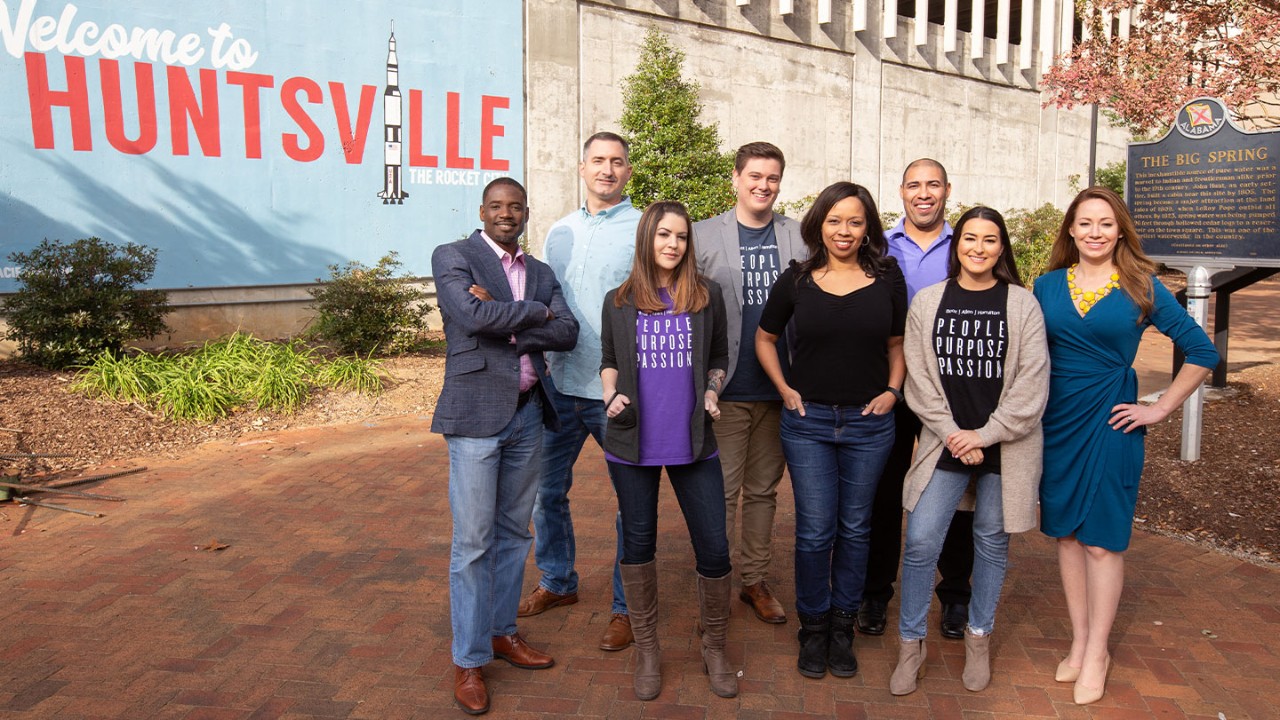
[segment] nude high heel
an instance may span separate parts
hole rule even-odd
[[[1101,699],[1105,692],[1105,688],[1111,665],[1111,659],[1109,655],[1105,658],[1103,683],[1100,687],[1088,687],[1083,685],[1077,680],[1073,688],[1073,699],[1076,705],[1085,705],[1093,703]]]
[[[1081,668],[1070,666],[1067,659],[1063,659],[1057,667],[1055,675],[1055,681],[1061,683],[1074,683],[1080,675]]]

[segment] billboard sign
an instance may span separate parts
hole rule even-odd
[[[433,247],[475,229],[482,185],[496,176],[523,176],[523,12],[521,0],[325,3],[297,0],[262,3],[196,2],[192,0],[82,0],[0,0],[0,148],[0,292],[16,290],[18,269],[7,258],[11,252],[28,250],[43,240],[97,236],[114,243],[135,242],[160,249],[153,287],[218,287],[309,282],[325,274],[326,265],[356,260],[370,264],[389,251],[398,251],[408,270],[426,276]]]

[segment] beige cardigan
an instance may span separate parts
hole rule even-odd
[[[1004,530],[1010,533],[1029,531],[1037,526],[1038,489],[1042,468],[1043,437],[1040,420],[1047,402],[1049,383],[1049,361],[1043,316],[1037,301],[1028,290],[1010,285],[1007,303],[1008,341],[1003,388],[995,411],[978,433],[986,445],[1001,443],[1001,470]],[[904,390],[909,408],[921,419],[923,427],[913,461],[904,484],[903,505],[908,511],[913,510],[932,476],[947,436],[958,430],[942,388],[933,341],[933,326],[945,287],[945,281],[920,290],[910,306],[904,342],[908,373]]]

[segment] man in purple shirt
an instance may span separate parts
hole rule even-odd
[[[889,253],[896,258],[906,278],[909,303],[919,290],[945,280],[953,229],[946,220],[945,206],[952,189],[945,169],[938,161],[924,157],[908,164],[899,189],[905,215],[886,235]],[[869,635],[882,635],[885,631],[888,607],[900,562],[903,484],[922,422],[903,402],[895,408],[896,438],[878,487],[871,518],[870,546],[866,583],[858,617],[858,630]],[[972,511],[956,511],[937,566],[943,578],[935,590],[943,607],[941,635],[962,640],[971,590],[969,580],[973,568]]]

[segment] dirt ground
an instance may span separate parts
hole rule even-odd
[[[0,473],[36,480],[39,475],[69,476],[88,466],[104,473],[128,465],[130,459],[156,455],[176,455],[197,444],[287,428],[359,422],[382,417],[431,414],[443,379],[443,351],[385,360],[386,390],[376,397],[329,391],[317,393],[308,407],[290,416],[245,409],[211,426],[169,421],[139,406],[97,402],[67,391],[72,374],[48,372],[16,361],[0,361],[0,427],[22,433],[0,431]],[[1280,433],[1280,367],[1268,362],[1230,374],[1231,392],[1206,405],[1202,459],[1194,464],[1180,461],[1181,412],[1149,430],[1147,462],[1135,523],[1143,529],[1206,544],[1259,562],[1280,562]],[[22,452],[70,456],[29,460],[2,457]]]

